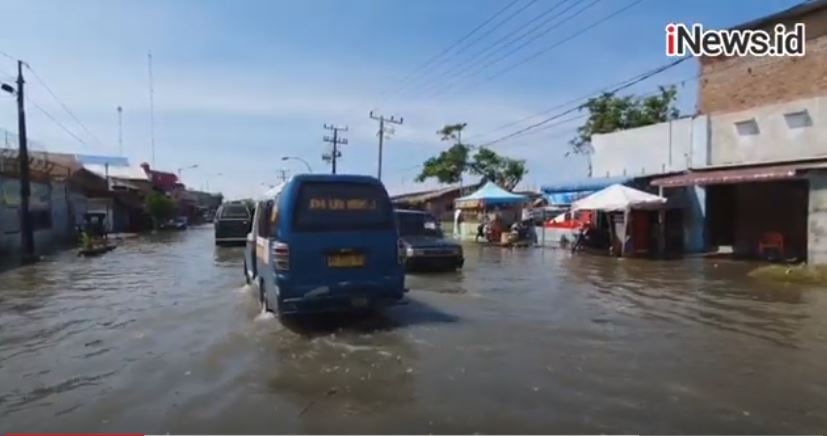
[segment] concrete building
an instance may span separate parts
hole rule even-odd
[[[31,192],[29,210],[33,226],[35,247],[39,254],[63,243],[71,242],[75,236],[75,231],[77,212],[85,209],[85,197],[78,194],[78,180],[74,176],[80,169],[72,159],[67,159],[64,155],[35,152],[30,153]],[[21,241],[20,230],[20,184],[18,174],[17,149],[3,148],[0,152],[0,259],[11,257],[19,251]]]
[[[471,193],[480,187],[479,183],[462,187],[458,186],[453,186],[425,191],[421,191],[391,196],[394,207],[404,209],[411,209],[427,211],[439,220],[446,222],[452,222],[454,215],[454,200],[464,195]]]
[[[37,253],[43,253],[62,245],[75,243],[77,238],[77,226],[84,222],[84,213],[101,212],[108,214],[107,229],[111,232],[127,232],[140,230],[143,220],[143,195],[153,189],[149,177],[141,167],[131,167],[125,158],[49,152],[34,150],[30,152],[31,185],[30,214],[33,223],[35,248]],[[0,258],[14,258],[20,247],[20,192],[18,151],[16,147],[0,148]],[[16,135],[5,131],[6,144],[16,146]],[[39,149],[46,148],[36,143]]]
[[[631,130],[594,136],[594,175],[599,176],[653,176],[650,183],[670,199],[670,203],[681,208],[687,252],[727,247],[738,257],[765,257],[767,245],[789,259],[807,260],[812,263],[827,263],[827,0],[815,0],[741,25],[736,28],[772,30],[776,23],[792,24],[802,21],[806,26],[806,57],[703,57],[699,59],[701,74],[697,101],[699,112],[696,116]]]
[[[705,250],[705,191],[702,187],[688,186],[664,190],[651,187],[650,183],[654,178],[666,175],[683,173],[691,169],[706,166],[708,161],[709,141],[709,117],[702,115],[672,120],[668,122],[606,134],[592,136],[593,155],[592,159],[593,173],[596,177],[628,178],[628,185],[668,197],[665,219],[667,248],[677,252],[699,252]]]

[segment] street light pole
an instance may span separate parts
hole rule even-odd
[[[308,171],[308,173],[312,173],[313,171],[309,163],[305,160],[299,157],[289,156],[284,156],[283,158],[282,156],[282,161],[292,160],[296,160],[302,162],[306,167]]]
[[[210,188],[209,182],[210,182],[209,178],[207,178],[206,183],[206,191],[209,192]],[[223,176],[223,173],[219,173],[215,174],[215,177],[218,177]]]
[[[117,107],[118,119],[118,135],[119,153],[122,158],[124,156],[123,151],[123,143],[122,126],[123,128],[122,120],[122,116],[123,108],[120,106]]]
[[[198,164],[194,164],[186,167],[180,168],[177,169],[177,170],[179,182],[181,182],[182,176],[182,171],[185,170],[193,169],[198,168]]]
[[[17,90],[7,84],[2,84],[2,89],[7,92],[16,94],[18,117],[18,141],[19,145],[18,158],[19,162],[20,200],[19,218],[20,224],[22,262],[27,263],[35,260],[34,253],[34,247],[33,226],[29,209],[31,189],[30,184],[30,174],[24,101],[24,87],[25,81],[23,77],[22,70],[24,64],[22,60],[18,60],[18,76],[16,80]]]
[[[287,172],[289,172],[285,169],[280,169],[276,171],[280,174],[280,176],[282,183],[286,182],[287,178]]]

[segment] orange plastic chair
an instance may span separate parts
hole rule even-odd
[[[761,239],[758,244],[758,250],[760,256],[765,257],[765,253],[767,249],[772,249],[777,250],[778,254],[782,257],[784,257],[784,239],[782,234],[777,232],[768,232],[763,234]]]

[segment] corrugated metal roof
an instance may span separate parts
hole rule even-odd
[[[406,203],[419,203],[428,201],[448,194],[455,193],[459,196],[461,189],[468,189],[469,187],[451,186],[434,190],[422,191],[397,195],[391,197],[391,200],[395,203],[403,202]]]
[[[769,165],[701,171],[694,171],[679,175],[655,179],[650,183],[654,186],[671,187],[696,186],[755,182],[785,180],[797,178],[800,171],[806,170],[827,168],[827,162],[816,162],[814,163],[805,163],[778,165]]]
[[[93,164],[102,166],[108,164],[111,166],[127,167],[130,165],[128,159],[124,157],[91,155],[81,154],[75,154],[76,160],[82,164]]]
[[[128,180],[134,180],[149,181],[149,178],[143,168],[126,166],[108,166],[108,174],[110,177]],[[88,171],[104,177],[107,175],[107,169],[105,165],[93,164],[84,164],[83,167]]]

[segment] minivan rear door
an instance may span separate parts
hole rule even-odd
[[[289,243],[291,275],[298,285],[317,286],[330,286],[342,282],[367,285],[371,282],[379,282],[399,269],[397,255],[397,237],[390,200],[381,185],[361,182],[308,182],[300,185],[292,219],[292,232]]]

